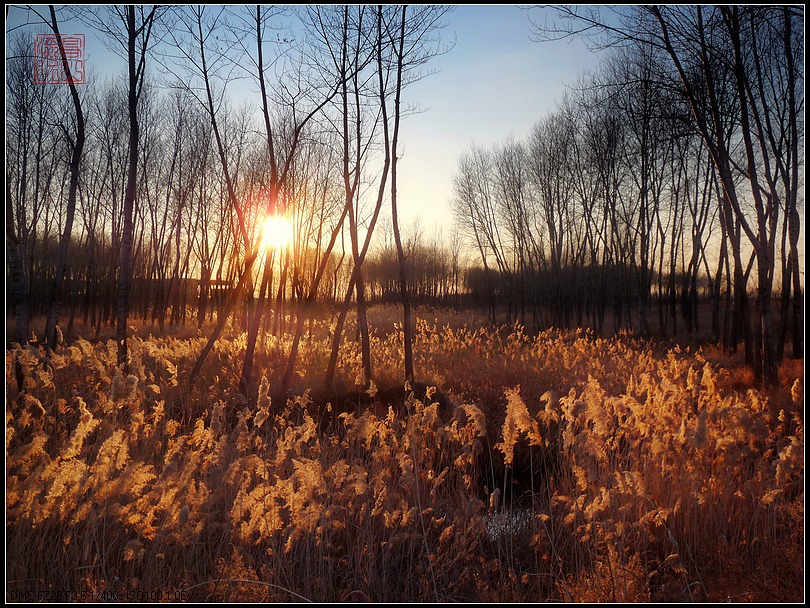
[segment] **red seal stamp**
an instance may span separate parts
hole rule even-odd
[[[85,77],[85,34],[60,35],[50,34],[36,34],[34,40],[34,84],[83,84]],[[60,40],[64,49],[64,58],[67,63],[66,67],[60,49]]]

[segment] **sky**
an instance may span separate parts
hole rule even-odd
[[[526,137],[532,126],[554,108],[568,84],[572,84],[583,71],[594,68],[600,58],[587,49],[582,40],[551,42],[532,42],[530,19],[542,21],[544,8],[525,10],[515,5],[458,5],[447,14],[441,35],[445,43],[455,43],[448,52],[433,58],[425,68],[426,76],[405,89],[402,102],[417,106],[420,111],[406,118],[401,127],[401,158],[398,170],[400,223],[407,228],[418,222],[423,232],[431,236],[438,230],[448,237],[454,225],[450,206],[453,180],[460,155],[474,144],[487,145],[502,142],[511,135],[519,139]],[[87,31],[87,67],[90,72],[100,72],[121,62]],[[7,6],[7,32],[30,18],[23,9]],[[65,23],[61,33],[77,33],[86,30],[86,26]]]
[[[452,215],[450,207],[453,180],[460,155],[474,144],[483,146],[503,142],[511,135],[518,139],[526,137],[534,124],[555,108],[565,90],[583,71],[595,68],[599,55],[589,51],[581,40],[550,42],[532,42],[529,15],[536,21],[542,18],[542,9],[525,10],[516,6],[479,5],[475,6],[457,6],[446,18],[447,25],[442,34],[447,41],[455,40],[455,46],[447,54],[435,57],[427,67],[436,71],[405,89],[404,99],[419,105],[423,112],[407,118],[402,127],[403,157],[399,166],[403,219],[406,226],[418,218],[423,229],[430,232],[432,226],[452,230]]]

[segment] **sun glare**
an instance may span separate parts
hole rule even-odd
[[[270,215],[265,218],[262,229],[262,245],[264,249],[269,249],[273,248],[280,249],[285,247],[293,240],[293,227],[290,221],[286,217],[277,215]]]

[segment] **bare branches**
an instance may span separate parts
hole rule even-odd
[[[693,284],[699,264],[709,269],[705,246],[700,244],[706,231],[711,235],[710,216],[722,219],[723,252],[734,259],[734,289],[739,308],[737,324],[743,327],[748,361],[766,383],[776,380],[770,312],[776,237],[783,201],[792,201],[797,187],[793,142],[804,140],[797,119],[803,108],[803,96],[796,96],[796,84],[802,77],[797,63],[792,26],[803,18],[803,12],[777,7],[648,6],[632,7],[535,7],[529,12],[536,41],[583,38],[595,49],[611,49],[611,66],[603,68],[603,76],[576,90],[589,115],[579,117],[578,155],[592,148],[588,162],[594,179],[574,178],[585,224],[584,235],[593,252],[599,247],[602,263],[629,265],[641,278],[641,303],[645,301],[656,257],[662,255],[668,235],[663,225],[678,227],[684,218],[679,197],[688,196],[693,248],[686,270]],[[510,202],[511,193],[502,190],[495,195],[504,211],[498,219],[509,229],[515,250],[524,250],[517,205]],[[470,179],[465,177],[457,183],[458,209],[477,238],[493,232],[475,218],[476,206],[468,207]],[[746,284],[753,264],[758,284],[755,352],[746,302]],[[710,157],[712,167],[693,172],[682,164],[692,154]],[[540,198],[566,200],[571,195],[546,192],[545,176],[538,185]],[[676,199],[668,218],[660,214],[667,187]],[[481,255],[504,259],[499,246],[490,238]],[[714,183],[720,184],[718,195],[721,213],[709,213]],[[754,251],[748,264],[743,263],[741,235],[747,239]],[[557,226],[548,222],[545,228],[550,243],[558,242]],[[681,146],[696,133],[700,136],[700,146]],[[787,218],[781,220],[784,250],[787,242]],[[560,248],[551,246],[552,262]],[[673,233],[670,248],[681,238]],[[462,175],[470,166],[462,160]],[[721,259],[715,283],[725,263]],[[729,260],[725,260],[726,272],[732,272]],[[605,199],[601,208],[593,200]],[[787,313],[783,303],[782,326]]]

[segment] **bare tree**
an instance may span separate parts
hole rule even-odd
[[[361,247],[359,234],[360,216],[360,187],[364,163],[374,139],[377,123],[376,117],[366,117],[367,112],[362,100],[373,77],[364,75],[374,59],[373,38],[369,37],[370,24],[375,23],[365,6],[352,13],[347,6],[330,13],[318,11],[312,14],[312,20],[327,49],[328,56],[332,57],[332,67],[341,83],[338,132],[342,148],[342,171],[345,204],[349,221],[349,233],[353,266],[350,281],[333,332],[330,358],[323,382],[324,390],[331,387],[336,367],[338,350],[352,293],[356,294],[357,317],[364,381],[367,387],[372,375],[370,343],[366,310],[366,292],[363,271],[363,265],[382,204],[390,167],[390,151],[386,139],[382,172],[380,176],[375,205],[367,227],[365,239]],[[377,78],[380,83],[383,78],[378,62]],[[379,31],[376,40],[379,47]]]
[[[174,33],[176,47],[187,68],[187,77],[201,80],[199,101],[206,110],[211,123],[230,207],[235,213],[244,256],[236,284],[219,316],[217,325],[191,371],[189,382],[193,383],[210,351],[220,334],[228,317],[243,294],[253,295],[253,268],[260,254],[260,242],[247,222],[252,217],[257,223],[262,211],[268,213],[276,210],[279,195],[286,183],[307,125],[336,94],[339,83],[305,82],[294,64],[289,70],[290,82],[284,82],[275,101],[283,111],[280,118],[287,121],[286,129],[278,129],[272,123],[269,103],[270,99],[265,82],[267,68],[263,49],[268,21],[277,12],[257,7],[253,16],[247,18],[236,15],[237,25],[226,25],[224,9],[209,18],[203,7],[184,11],[181,16],[181,29]],[[264,209],[245,207],[237,194],[237,185],[230,168],[230,161],[221,131],[219,113],[220,102],[215,100],[214,81],[220,69],[234,70],[238,62],[227,55],[213,40],[219,36],[230,36],[238,55],[253,67],[262,92],[262,112],[267,140],[267,157],[270,168],[267,200]],[[248,320],[249,342],[240,383],[242,392],[247,394],[251,382],[253,355],[263,308],[255,305]],[[251,39],[256,43],[256,57],[244,42]],[[194,44],[191,48],[186,43],[187,37]],[[279,286],[282,290],[286,281],[282,278]],[[198,94],[189,84],[188,91]],[[209,62],[209,55],[213,55],[213,61]]]
[[[542,37],[561,37],[579,34],[602,34],[601,44],[629,45],[663,52],[669,59],[675,75],[671,82],[690,108],[692,126],[701,136],[714,165],[721,195],[723,231],[734,259],[733,271],[735,298],[743,328],[749,327],[746,286],[750,266],[742,261],[740,234],[751,243],[757,278],[756,333],[744,332],[747,359],[763,383],[774,384],[778,379],[772,304],[776,238],[783,199],[788,224],[793,221],[792,205],[798,186],[796,154],[801,141],[797,119],[803,103],[796,87],[800,72],[794,45],[803,41],[792,34],[803,15],[802,8],[770,7],[647,7],[616,10],[617,19],[607,20],[595,10],[563,8],[556,9],[564,24],[535,30]],[[741,188],[740,176],[747,182],[748,189]]]
[[[94,12],[89,17],[92,24],[109,38],[111,47],[125,58],[127,65],[129,132],[127,180],[124,195],[121,242],[119,258],[116,311],[116,338],[118,350],[118,364],[128,371],[129,359],[127,344],[127,321],[129,312],[132,260],[134,245],[134,215],[136,207],[140,129],[138,111],[145,80],[146,56],[155,40],[152,35],[154,26],[162,11],[157,7],[128,7],[111,7],[108,11]]]
[[[395,20],[385,20],[382,7],[378,8],[378,68],[382,73],[383,37],[383,24],[386,31],[385,36],[393,56],[395,77],[393,88],[394,99],[390,145],[392,222],[399,263],[399,279],[403,313],[405,382],[414,381],[413,350],[413,323],[408,295],[406,261],[403,250],[399,226],[399,216],[397,204],[397,187],[400,132],[400,123],[403,115],[402,92],[405,85],[421,77],[420,68],[441,51],[435,34],[441,27],[441,20],[448,11],[448,7],[436,6],[413,7],[409,13],[407,5],[402,5],[393,12],[399,16],[397,27]],[[386,142],[388,146],[388,116],[385,97],[385,89],[381,80],[380,85],[381,104]]]
[[[49,20],[38,14],[35,9],[30,9],[42,19],[50,27],[56,38],[65,75],[69,86],[75,114],[76,127],[75,140],[66,126],[63,131],[71,152],[71,157],[69,165],[70,179],[66,208],[65,223],[61,234],[55,274],[53,278],[51,300],[45,331],[45,340],[48,348],[55,348],[58,318],[63,301],[63,290],[67,268],[67,256],[73,229],[81,163],[85,140],[85,120],[76,84],[76,77],[71,71],[60,32],[54,6],[49,5]]]
[[[49,196],[61,145],[57,135],[49,126],[57,121],[50,115],[59,111],[57,96],[59,88],[36,85],[33,81],[33,49],[30,40],[17,33],[10,41],[7,62],[6,95],[6,140],[7,144],[6,165],[6,223],[7,257],[9,262],[14,301],[15,325],[15,337],[20,344],[27,342],[31,307],[31,285],[45,278],[34,274],[34,251],[46,201]]]
[[[459,171],[454,181],[454,194],[453,205],[457,223],[462,231],[473,240],[480,254],[488,287],[489,313],[491,322],[495,323],[496,315],[494,295],[495,285],[495,271],[490,265],[491,256],[495,259],[497,271],[505,275],[509,271],[493,198],[491,179],[493,172],[490,153],[474,146],[470,151],[462,155],[459,161]]]

